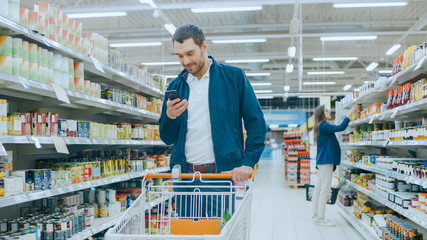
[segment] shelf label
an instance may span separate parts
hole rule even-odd
[[[21,195],[14,196],[13,198],[15,202],[15,203],[19,203],[24,202],[29,200],[27,196],[24,194],[19,194]]]
[[[42,148],[42,144],[41,146],[39,139],[35,136],[27,136],[28,141],[35,144],[35,146],[37,149],[41,149]]]
[[[101,64],[98,59],[97,59],[92,56],[89,58],[91,58],[94,65],[96,69],[103,73],[105,73]]]
[[[66,103],[70,104],[70,101],[65,91],[61,86],[57,85],[56,84],[51,82],[51,85],[57,97],[57,99]]]
[[[389,141],[384,141],[383,145],[382,146],[382,147],[386,147],[389,143]]]
[[[384,111],[381,116],[380,119],[381,120],[385,119],[386,114],[387,116],[388,111]]]
[[[426,60],[427,56],[425,56],[419,60],[418,63],[414,69],[414,71],[417,71],[421,66],[424,62]]]
[[[8,156],[7,152],[2,143],[0,143],[0,157],[7,157]]]
[[[387,178],[390,178],[392,174],[392,172],[391,171],[387,171],[385,175]]]
[[[372,123],[375,118],[375,115],[372,115],[372,116],[369,121],[369,124],[373,124]]]
[[[63,138],[55,136],[51,136],[51,138],[58,153],[70,154],[69,153],[68,149],[65,143]]]
[[[30,85],[31,85],[28,78],[20,77],[21,76],[17,77],[19,81],[26,90],[30,89]]]
[[[42,39],[44,43],[47,47],[51,47],[51,46],[48,41],[49,41],[47,37],[43,37]]]
[[[399,107],[394,109],[390,118],[393,119],[394,119],[399,110]]]

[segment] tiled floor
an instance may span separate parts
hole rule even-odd
[[[327,217],[333,220],[337,223],[337,227],[320,227],[314,224],[311,219],[311,202],[305,201],[305,188],[292,189],[287,186],[284,180],[284,169],[282,161],[264,160],[259,161],[259,169],[256,176],[253,199],[251,233],[251,240],[280,240],[284,239],[295,240],[362,240],[363,238],[345,219],[345,218],[338,213],[338,207],[334,206],[328,205],[326,211]]]

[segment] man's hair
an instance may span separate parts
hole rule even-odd
[[[182,44],[184,41],[190,38],[193,38],[194,42],[200,47],[202,46],[203,42],[204,40],[205,42],[205,37],[203,33],[202,29],[195,25],[191,24],[185,24],[176,29],[172,39],[173,44],[176,40],[177,41]]]

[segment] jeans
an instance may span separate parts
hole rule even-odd
[[[331,185],[333,168],[333,164],[325,164],[323,165],[317,165],[318,169],[318,178],[317,183],[315,187],[312,199],[312,205],[313,215],[317,215],[318,218],[321,219],[325,218],[325,211],[326,205],[329,199],[329,195],[331,191]]]

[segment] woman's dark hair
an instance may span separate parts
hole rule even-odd
[[[177,41],[182,44],[184,41],[192,37],[195,43],[195,44],[201,47],[203,43],[204,40],[205,42],[205,37],[203,33],[202,29],[195,25],[191,24],[186,24],[177,28],[174,34],[172,39],[173,43]]]
[[[325,114],[325,105],[321,105],[317,107],[314,112],[314,126],[313,131],[314,129],[314,141],[317,142],[317,137],[318,129],[320,122],[325,120],[326,119]]]

